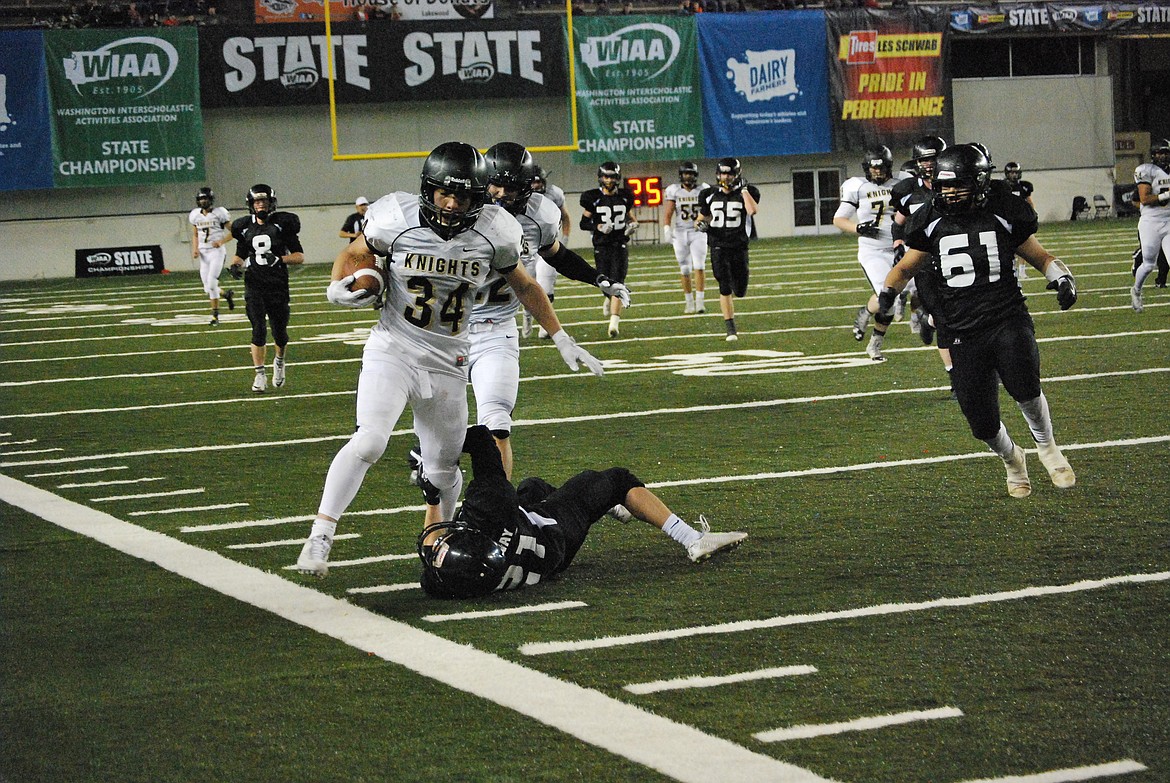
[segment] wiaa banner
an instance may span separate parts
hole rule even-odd
[[[363,21],[380,17],[397,21],[492,18],[494,14],[494,0],[331,0],[329,10],[331,22]],[[261,23],[283,22],[324,21],[324,0],[255,0],[255,21]]]
[[[204,178],[203,132],[197,66],[197,36],[194,28],[152,28],[148,31],[78,29],[45,32],[45,55],[53,132],[53,174],[55,187],[88,187],[196,181]]]
[[[548,17],[482,21],[473,26],[456,22],[372,24],[331,24],[331,42],[320,24],[262,25],[200,28],[200,66],[203,104],[208,107],[241,106],[327,105],[328,99],[328,50],[332,43],[335,98],[339,104],[469,99],[534,98],[567,94],[566,56],[560,18]]]
[[[900,161],[916,138],[929,134],[953,139],[952,87],[946,67],[946,17],[941,13],[920,7],[892,10],[857,9],[825,12],[829,47],[834,62],[830,70],[834,149],[859,150],[874,144],[885,144]]]
[[[695,25],[692,17],[605,16],[574,18],[576,93],[579,142],[571,160],[577,164],[599,163],[608,160],[679,160],[703,156],[701,102],[697,87]]]
[[[149,245],[106,248],[75,249],[75,276],[79,278],[117,276],[160,273],[164,271],[163,253],[160,245]]]
[[[830,136],[827,109],[827,87],[824,14],[819,10],[744,13],[740,14],[701,14],[698,21],[705,149],[707,157],[810,154],[830,151]]]

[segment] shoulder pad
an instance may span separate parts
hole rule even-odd
[[[280,227],[282,231],[293,234],[299,234],[301,227],[299,216],[294,213],[279,211],[270,215],[269,220],[273,223]]]

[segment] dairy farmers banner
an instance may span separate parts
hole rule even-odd
[[[954,138],[950,80],[947,75],[944,31],[947,19],[943,14],[917,7],[893,10],[858,9],[826,12],[829,47],[835,64],[830,70],[832,88],[833,138],[835,149],[860,149],[879,142],[897,151],[907,149],[917,137],[931,134]]]
[[[45,32],[45,57],[53,134],[53,178],[55,187],[87,187],[194,181],[204,179],[203,135],[197,67],[197,41],[195,28],[151,29],[140,34],[127,30],[62,30]]]
[[[479,19],[494,17],[494,4],[492,0],[330,0],[329,8],[330,22],[360,21],[382,19],[405,20]],[[324,0],[255,0],[255,21],[260,23],[283,22],[324,21]]]
[[[695,26],[693,17],[637,16],[604,16],[574,18],[576,91],[578,115],[578,149],[571,154],[574,164],[600,163],[609,160],[676,160],[703,156],[701,102],[697,87]]]
[[[828,90],[824,42],[825,26],[823,12],[805,10],[740,14],[702,14],[698,18],[705,152],[706,157],[750,155],[754,156],[823,153],[831,149],[827,105]]]
[[[0,31],[0,191],[52,188],[53,184],[52,167],[52,146],[43,51],[43,37],[41,31]]]
[[[480,21],[474,27],[458,22],[374,24],[331,24],[331,39],[327,39],[321,24],[297,24],[205,27],[200,29],[200,67],[204,107],[239,106],[325,105],[328,100],[328,53],[332,43],[335,97],[339,104],[560,96],[567,94],[567,71],[562,21],[555,16]]]

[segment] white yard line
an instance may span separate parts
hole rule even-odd
[[[305,542],[305,538],[301,538],[287,539],[272,541],[228,545],[224,548],[231,550],[244,550],[291,546],[302,546]],[[332,537],[334,541],[360,538],[362,534],[354,533],[347,533],[345,534],[337,534]]]
[[[202,487],[176,490],[164,492],[121,495],[90,498],[90,503],[107,502],[129,500],[135,500],[168,497],[173,497],[183,495],[201,494],[206,492],[206,489]]]
[[[767,679],[813,674],[818,671],[815,667],[807,665],[795,665],[782,667],[773,667],[721,676],[694,676],[625,685],[623,689],[631,693],[642,695],[667,691],[703,688]]]
[[[669,630],[577,640],[526,643],[517,648],[524,655],[539,655],[614,647],[707,635],[720,635],[849,619],[894,615],[1070,594],[1124,585],[1156,583],[1170,581],[1170,571],[1118,576],[1066,584],[1024,588],[999,592],[904,603],[890,603],[850,609],[780,616],[756,620],[747,620],[709,625],[683,627]]]
[[[609,697],[602,693],[561,680],[463,644],[455,643],[288,580],[72,502],[9,477],[0,475],[0,499],[64,528],[151,563],[226,595],[396,664],[448,686],[485,699],[561,731],[581,741],[685,783],[832,783],[816,774]]]
[[[755,733],[753,737],[762,742],[780,742],[826,736],[856,731],[868,731],[898,725],[903,725],[922,721],[961,717],[962,711],[952,706],[927,710],[913,711],[859,718],[847,721],[823,724],[807,724]]]
[[[587,607],[587,603],[580,601],[563,601],[514,607],[502,609],[471,611],[443,614],[424,615],[421,619],[433,623],[490,618],[540,612],[548,612]]]
[[[1077,781],[1086,781],[1147,770],[1146,766],[1133,760],[1124,760],[1096,765],[1062,769],[1039,773],[962,781],[961,783],[1073,783]]]
[[[177,514],[221,510],[232,508],[246,507],[250,504],[246,502],[233,502],[229,503],[216,504],[188,507],[152,510],[145,510],[128,512],[127,516],[143,516]]]
[[[165,477],[142,477],[133,479],[113,480],[90,482],[82,482],[64,483],[56,485],[58,489],[90,488],[95,487],[148,483],[167,480]]]
[[[349,594],[361,595],[359,594],[372,594],[413,590],[422,589],[417,581],[408,583],[402,583],[379,585],[363,587],[348,588],[346,592]]]

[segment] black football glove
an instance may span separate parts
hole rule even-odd
[[[898,291],[891,287],[885,287],[878,296],[878,310],[873,319],[879,324],[887,326],[893,322],[893,312],[896,300],[899,295]]]
[[[858,223],[856,227],[856,231],[859,236],[874,239],[878,238],[880,234],[876,221],[867,221],[869,222]]]
[[[906,245],[904,243],[895,245],[894,250],[894,263],[895,265],[900,262],[906,253],[907,249]]]
[[[242,278],[244,274],[243,266],[238,264],[234,264],[229,266],[229,272],[232,278],[238,280]]]
[[[1047,286],[1047,290],[1055,290],[1058,303],[1062,311],[1070,309],[1074,305],[1077,300],[1077,293],[1074,278],[1070,275],[1064,275],[1057,280],[1049,282]]]

